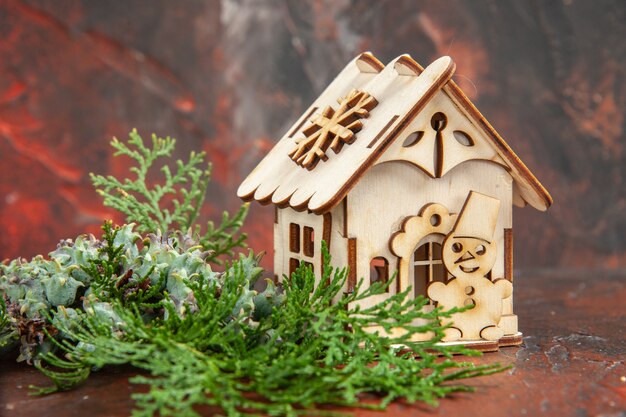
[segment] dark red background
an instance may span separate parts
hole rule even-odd
[[[147,138],[151,132],[179,138],[177,157],[184,157],[192,150],[206,149],[215,168],[207,215],[215,217],[224,209],[234,210],[239,203],[234,193],[238,184],[349,59],[364,50],[371,50],[383,63],[407,52],[424,65],[441,55],[450,54],[457,63],[456,80],[555,198],[554,206],[545,214],[530,208],[515,210],[516,269],[549,266],[623,268],[626,264],[626,201],[624,135],[626,104],[626,2],[616,1],[294,1],[29,1],[0,1],[0,259],[49,252],[61,238],[97,231],[103,219],[112,216],[90,186],[88,172],[126,174],[126,161],[112,159],[108,142],[113,135],[123,139],[134,126]],[[272,209],[254,204],[246,227],[253,249],[272,251]]]

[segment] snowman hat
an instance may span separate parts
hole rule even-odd
[[[493,239],[495,228],[498,218],[500,203],[498,199],[477,192],[471,191],[466,200],[451,234],[456,237],[467,237],[478,238],[491,243]]]

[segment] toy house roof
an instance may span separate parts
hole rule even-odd
[[[318,214],[327,212],[345,197],[356,182],[378,160],[438,91],[442,90],[477,128],[483,133],[514,179],[514,202],[519,206],[529,205],[543,211],[551,205],[552,199],[547,191],[452,80],[455,65],[450,57],[441,57],[424,69],[408,55],[402,55],[385,66],[369,53],[363,53],[348,64],[242,183],[237,193],[243,200],[256,200],[264,204],[272,203],[280,207],[289,206],[297,210],[307,209]],[[357,106],[357,101],[364,106],[359,110],[364,118],[349,125],[354,132],[324,124],[334,120],[342,108]],[[319,139],[321,133],[337,140],[314,149],[303,147],[307,138]],[[367,96],[375,100],[366,101]]]

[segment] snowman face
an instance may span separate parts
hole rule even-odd
[[[458,236],[448,236],[445,241],[443,247],[443,262],[448,271],[454,276],[465,275],[471,275],[483,277],[490,271],[495,263],[497,253],[495,242],[488,242],[482,239],[472,237]]]

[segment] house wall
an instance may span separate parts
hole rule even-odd
[[[504,277],[505,255],[504,230],[512,227],[512,205],[513,185],[511,176],[500,164],[481,160],[474,160],[462,163],[441,178],[432,178],[410,163],[399,161],[381,163],[371,168],[355,186],[344,200],[325,215],[317,215],[305,211],[299,212],[290,208],[276,209],[274,229],[274,240],[275,248],[274,269],[279,281],[289,273],[289,262],[291,258],[312,263],[318,284],[321,277],[321,242],[323,238],[328,240],[333,266],[344,267],[351,264],[348,248],[349,239],[356,240],[356,254],[353,265],[356,281],[363,279],[363,288],[368,288],[370,281],[370,262],[374,257],[383,256],[389,261],[390,276],[397,272],[398,257],[391,252],[389,245],[391,236],[400,229],[404,218],[418,214],[423,206],[430,203],[437,203],[444,206],[452,213],[459,213],[470,191],[476,191],[499,199],[501,203],[494,237],[497,247],[497,258],[491,274],[494,279]],[[508,335],[517,333],[517,318],[512,313],[512,296],[503,301],[503,319],[500,324]],[[305,225],[314,229],[314,257],[304,256],[303,232]],[[290,252],[290,223],[298,224],[300,228],[300,249],[298,253]],[[383,301],[388,295],[384,294],[370,299],[371,303]],[[389,294],[396,293],[396,285],[391,285]],[[343,291],[348,291],[347,284]]]
[[[276,210],[274,229],[274,247],[275,251],[274,264],[275,275],[280,283],[285,275],[289,275],[289,263],[292,258],[297,260],[311,263],[318,281],[321,275],[321,245],[323,230],[323,216],[319,216],[305,211],[299,212],[289,208]],[[304,243],[303,239],[305,226],[313,228],[314,234],[313,256],[309,257],[304,254]],[[299,227],[299,251],[294,253],[290,249],[290,224],[297,224]]]
[[[497,246],[497,259],[491,274],[494,279],[504,277],[504,229],[512,227],[512,178],[502,166],[489,161],[474,160],[461,163],[441,178],[431,178],[420,169],[407,162],[388,162],[379,164],[371,168],[350,192],[347,198],[347,221],[348,237],[357,239],[356,272],[358,278],[364,278],[364,287],[369,286],[369,267],[371,259],[378,256],[383,256],[389,261],[390,275],[396,272],[398,258],[390,252],[389,243],[392,234],[400,229],[403,220],[408,216],[416,216],[424,205],[431,203],[437,203],[444,206],[452,213],[459,213],[470,191],[476,191],[499,199],[501,203],[494,239]],[[504,314],[512,314],[512,296],[504,302]],[[516,322],[509,326],[508,334],[517,330]],[[395,286],[391,286],[390,293],[395,293]],[[387,295],[380,295],[380,300],[384,299]]]
[[[326,240],[331,258],[333,267],[343,268],[348,265],[347,239],[344,234],[345,229],[344,218],[346,199],[333,208],[330,213],[320,216],[306,211],[298,212],[289,207],[282,209],[276,209],[274,228],[274,246],[275,250],[274,263],[274,269],[277,280],[282,281],[284,275],[288,275],[290,257],[313,264],[317,285],[322,275],[322,256],[321,247],[322,239]],[[314,231],[314,257],[308,257],[303,254],[303,226],[313,227]],[[300,253],[291,253],[289,243],[291,222],[300,225]],[[347,291],[347,286],[343,291]]]

